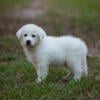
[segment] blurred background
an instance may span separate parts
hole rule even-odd
[[[23,25],[29,23],[33,23],[39,25],[46,31],[48,35],[53,35],[57,36],[62,35],[67,35],[69,34],[80,37],[85,40],[89,48],[89,56],[100,56],[100,0],[58,0],[8,0],[10,1],[4,0],[0,0],[0,43],[2,40],[4,38],[14,37],[12,39],[16,40],[15,35],[17,30]],[[1,43],[0,44],[1,47],[4,45]]]
[[[29,23],[33,23],[39,25],[46,31],[48,35],[65,35],[69,34],[80,37],[85,40],[89,48],[89,56],[99,56],[100,54],[100,38],[99,40],[100,34],[100,0],[58,0],[8,0],[10,1],[4,0],[0,0],[0,40],[0,44],[1,48],[3,46],[2,41],[3,38],[15,37],[16,31],[23,25]]]
[[[0,0],[0,100],[66,100],[66,97],[70,98],[67,100],[100,100],[100,0]],[[38,25],[44,29],[48,35],[58,36],[65,35],[71,35],[79,37],[83,39],[86,43],[88,47],[89,51],[88,55],[89,77],[86,79],[82,80],[79,84],[73,81],[59,83],[59,81],[63,75],[66,75],[67,73],[65,69],[58,68],[58,69],[50,67],[50,73],[46,81],[42,84],[35,84],[35,80],[36,76],[35,70],[30,63],[28,63],[24,54],[21,46],[16,36],[16,33],[19,28],[25,24],[29,24],[27,23],[32,23]]]

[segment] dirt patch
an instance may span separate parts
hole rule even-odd
[[[5,13],[4,16],[11,18],[13,18],[17,19],[15,18],[23,20],[24,19],[32,19],[37,18],[43,14],[45,13],[44,0],[31,0],[33,1],[29,2],[30,3],[25,6],[22,6],[18,5],[13,9]]]
[[[32,0],[27,4],[23,6],[19,5],[18,5],[14,8],[9,10],[9,11],[6,12],[1,15],[0,16],[0,35],[1,37],[7,35],[5,34],[10,35],[15,35],[15,34],[19,27],[20,27],[25,24],[30,23],[41,23],[38,18],[40,18],[45,12],[44,0]]]

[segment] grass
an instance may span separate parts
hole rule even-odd
[[[58,68],[54,67],[50,67],[49,75],[48,75],[47,79],[40,84],[36,84],[35,82],[36,76],[37,78],[36,73],[34,67],[29,63],[27,61],[24,55],[21,47],[19,44],[18,40],[13,36],[8,36],[4,35],[0,40],[0,100],[67,100],[65,99],[72,100],[99,100],[100,96],[100,58],[93,57],[88,59],[89,72],[89,76],[81,81],[82,82],[75,82],[73,79],[68,82],[61,81],[62,77],[67,74],[67,72],[64,68],[60,67]],[[75,32],[80,32],[84,33],[87,38],[89,38],[85,33],[93,31],[95,31],[98,37],[100,34],[100,29],[99,31],[100,23],[100,13],[99,15],[100,8],[99,3],[100,5],[100,0],[71,0],[49,0],[49,9],[47,13],[46,12],[47,16],[44,17],[44,21],[42,18],[42,23],[43,21],[45,22],[46,20],[46,25],[53,30],[53,34],[54,36],[56,32],[57,34],[55,35],[63,35],[60,33],[66,34],[66,32],[70,32],[68,33]],[[14,7],[14,6],[18,4],[22,4],[27,2],[27,0],[9,0],[9,3],[5,0],[1,1],[0,2],[0,11],[4,11]],[[94,38],[90,36],[92,40]]]
[[[48,13],[49,20],[55,25],[53,25],[55,33],[62,33],[67,34],[64,32],[73,33],[80,33],[87,34],[88,32],[92,33],[90,32],[95,32],[95,34],[99,36],[100,34],[100,29],[99,31],[100,23],[100,5],[99,7],[100,1],[98,0],[93,1],[95,0],[50,0],[52,1],[48,1],[49,8]],[[57,31],[59,28],[59,32]]]
[[[68,9],[68,7],[71,8],[83,11],[83,12],[86,11],[84,12],[90,11],[88,12],[94,11],[99,12],[100,10],[100,5],[99,7],[100,1],[99,0],[95,0],[95,3],[94,0],[80,0],[82,1],[78,0],[73,0],[75,1],[71,0],[61,0],[63,1],[59,0],[54,0],[56,1],[51,0],[51,2],[52,4],[57,6],[57,8],[58,6],[60,10],[60,8],[64,8]]]
[[[40,84],[36,84],[35,82],[36,76],[37,78],[36,73],[34,68],[31,64],[27,62],[22,50],[19,45],[17,40],[15,37],[11,37],[5,38],[5,37],[1,39],[0,44],[1,46],[2,44],[2,49],[0,49],[0,100],[67,100],[65,99],[72,100],[84,100],[88,99],[89,100],[99,100],[100,96],[100,72],[100,58],[88,58],[89,74],[88,78],[82,79],[82,81],[80,82],[76,82],[73,80],[68,81],[70,82],[65,82],[61,81],[62,77],[67,74],[67,71],[62,67],[57,68],[55,67],[50,67],[49,75],[48,75],[47,79]]]
[[[0,11],[3,12],[11,8],[12,8],[17,5],[25,5],[27,2],[27,0],[8,0],[10,1],[4,0],[0,0]]]

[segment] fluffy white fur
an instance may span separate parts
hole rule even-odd
[[[76,80],[79,80],[83,77],[81,76],[86,76],[88,75],[87,60],[87,49],[86,45],[81,39],[71,36],[65,36],[59,37],[47,36],[44,30],[38,26],[33,24],[29,24],[25,25],[18,30],[16,34],[24,50],[26,56],[28,60],[29,61],[33,64],[34,64],[37,74],[38,78],[37,77],[37,82],[40,82],[45,79],[48,74],[48,70],[49,64],[66,65],[67,63],[68,67],[73,74],[73,78]]]

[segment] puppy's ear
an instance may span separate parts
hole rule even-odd
[[[45,31],[41,28],[40,29],[38,33],[40,40],[44,39],[46,36],[47,36]]]
[[[17,38],[20,40],[22,35],[22,29],[19,29],[16,33]]]

